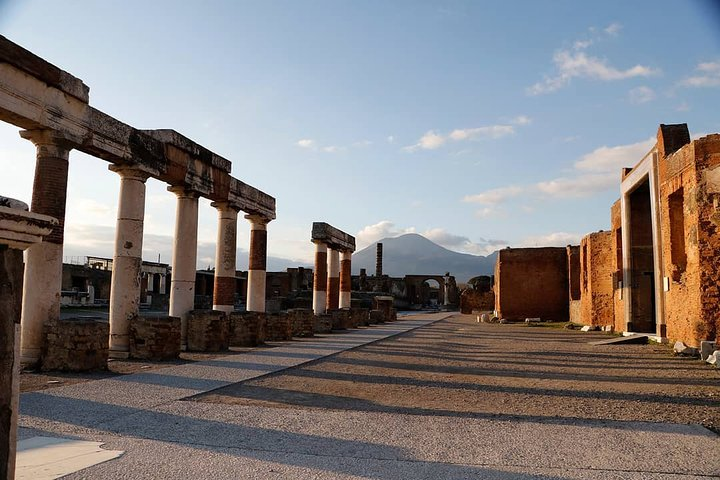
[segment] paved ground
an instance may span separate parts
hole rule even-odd
[[[61,435],[106,442],[106,448],[127,451],[121,458],[86,469],[66,478],[393,478],[434,479],[479,478],[631,478],[718,478],[720,474],[720,437],[696,423],[715,423],[719,416],[720,376],[696,361],[670,357],[663,346],[590,347],[586,343],[599,335],[537,328],[478,324],[469,316],[458,316],[393,338],[315,361],[317,357],[380,337],[376,328],[289,344],[258,353],[213,360],[27,394],[22,397],[21,437]],[[390,333],[433,322],[438,316],[403,321],[380,327]],[[271,370],[279,373],[250,380]],[[307,361],[302,367],[278,370]]]

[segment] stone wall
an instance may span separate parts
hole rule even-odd
[[[369,315],[369,320],[370,324],[376,324],[385,323],[386,319],[386,313],[384,310],[380,310],[374,309],[375,310],[370,310]]]
[[[321,334],[327,333],[331,333],[333,324],[332,319],[332,315],[325,313],[326,314],[314,315],[314,333]]]
[[[187,344],[187,349],[191,351],[208,352],[215,352],[227,350],[229,346],[229,341],[230,337],[229,332],[229,319],[227,314],[221,311],[203,310],[194,310],[189,313],[188,323]]]
[[[181,323],[179,317],[161,316],[137,316],[130,321],[130,357],[138,359],[159,360],[175,359],[179,356],[181,341]]]
[[[336,309],[328,311],[328,312],[332,317],[333,330],[345,330],[353,327],[352,318],[350,310],[346,309]]]
[[[572,301],[580,300],[581,291],[580,259],[580,247],[569,245],[566,247],[568,268],[568,286],[569,300]]]
[[[569,321],[569,305],[567,251],[565,247],[503,249],[498,252],[495,273],[495,308],[499,317],[511,320],[522,320],[529,317],[539,317],[545,320]]]
[[[569,305],[569,321],[573,323],[578,324],[582,323],[581,312],[581,300],[570,300]]]
[[[374,298],[374,303],[375,309],[383,311],[383,317],[385,322],[391,321],[395,318],[396,320],[396,315],[394,316],[392,312],[393,310],[393,297],[387,296],[379,296]]]
[[[76,318],[72,319],[62,319],[43,325],[45,340],[41,357],[41,370],[46,371],[50,370],[71,371],[75,372],[107,369],[109,329],[109,324],[101,319]]]
[[[299,308],[287,310],[287,313],[291,320],[292,326],[292,335],[296,337],[312,337],[314,333],[314,315],[312,309]]]
[[[369,315],[370,309],[366,308],[358,308],[354,307],[350,309],[352,320],[353,329],[359,326],[368,326],[370,323]]]
[[[494,309],[495,301],[495,295],[493,291],[482,292],[472,288],[467,288],[460,294],[460,311],[464,314],[471,314],[474,310],[487,311],[491,311]]]
[[[580,270],[581,314],[580,323],[585,325],[602,326],[614,326],[615,320],[614,314],[613,285],[613,273],[614,269],[613,258],[613,234],[609,231],[602,231],[586,235],[582,240],[580,247]]]
[[[285,312],[281,312],[277,313],[266,313],[265,330],[265,341],[283,341],[292,340],[293,326],[292,321],[292,317]]]
[[[230,323],[230,335],[229,342],[230,346],[241,347],[254,347],[262,344],[265,339],[265,314],[258,312],[234,312],[229,315]]]
[[[622,249],[622,228],[621,203],[618,199],[611,207],[611,228],[613,239],[612,251],[613,277],[613,290],[614,332],[621,332],[626,330],[624,292]]]

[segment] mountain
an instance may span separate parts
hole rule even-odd
[[[406,234],[395,238],[386,238],[379,241],[383,246],[383,274],[398,277],[410,274],[422,274],[443,275],[448,272],[455,277],[457,282],[466,282],[474,276],[493,274],[497,253],[495,252],[486,257],[455,252],[440,246],[418,234]],[[360,268],[365,268],[368,275],[374,275],[376,263],[376,243],[373,244],[355,253],[352,258],[352,274],[359,274]]]

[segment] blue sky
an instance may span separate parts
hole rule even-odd
[[[357,236],[360,247],[385,236],[415,231],[453,250],[482,254],[507,246],[563,245],[577,242],[583,234],[609,227],[609,207],[619,194],[619,168],[636,163],[651,146],[658,124],[687,122],[693,135],[720,132],[720,17],[717,2],[687,1],[579,1],[445,2],[395,1],[61,2],[0,0],[0,33],[83,80],[90,88],[91,105],[138,128],[173,128],[231,160],[236,177],[277,197],[278,218],[269,225],[269,255],[311,262],[310,224],[323,220]],[[119,179],[104,162],[73,151],[71,155],[66,254],[70,255],[111,255]],[[34,167],[34,148],[5,123],[0,128],[0,193],[29,201]],[[148,181],[145,258],[169,260],[174,218],[174,198],[159,181]],[[213,208],[201,202],[199,266],[212,265],[217,219]],[[240,220],[238,241],[240,249],[247,249],[248,225]]]

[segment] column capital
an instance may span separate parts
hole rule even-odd
[[[123,178],[131,179],[140,181],[144,183],[151,175],[151,174],[136,166],[130,165],[120,165],[112,164],[108,166],[109,170],[119,174]]]
[[[195,199],[199,198],[200,194],[196,191],[192,189],[182,185],[174,186],[172,185],[167,187],[168,191],[173,193],[179,198],[184,198]]]
[[[71,150],[76,146],[76,142],[68,135],[61,131],[46,129],[40,129],[36,130],[21,130],[19,133],[22,138],[30,141],[38,147],[45,146],[53,146],[62,148],[67,150]]]
[[[216,202],[211,202],[211,206],[216,209],[220,211],[228,211],[232,210],[236,213],[242,209],[237,205],[228,201],[218,201]]]
[[[262,229],[272,220],[264,216],[256,214],[248,214],[244,216],[251,224],[254,227],[262,227]]]

